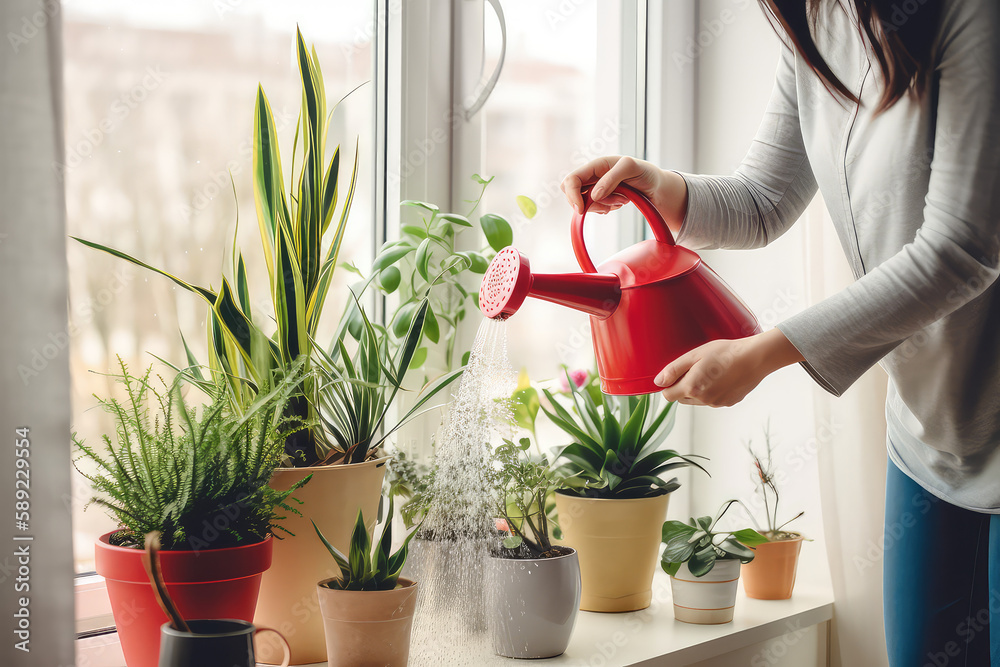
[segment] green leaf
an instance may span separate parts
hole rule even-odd
[[[428,270],[429,272],[429,263],[431,258],[432,242],[431,238],[426,238],[419,245],[416,252],[415,263],[415,267],[417,271],[425,281],[429,281]]]
[[[396,312],[392,322],[392,332],[398,338],[403,338],[409,329],[414,314],[420,302],[412,301],[402,305]]]
[[[486,237],[488,243],[495,251],[499,251],[511,245],[513,240],[513,232],[509,223],[501,216],[494,214],[484,214],[480,219],[480,224]]]
[[[473,227],[472,223],[464,216],[451,213],[440,214],[438,218],[445,220],[463,227]]]
[[[694,577],[701,577],[710,572],[716,562],[717,556],[715,549],[711,544],[706,547],[696,550],[687,561],[688,567]]]
[[[463,353],[461,363],[463,367],[468,365],[470,357],[471,357],[471,351],[465,351],[467,352]]]
[[[537,213],[537,206],[533,200],[526,196],[522,195],[517,195],[516,200],[517,204],[523,214],[529,219],[533,219]]]
[[[397,244],[390,247],[384,247],[373,263],[372,268],[373,272],[378,272],[395,263],[410,253],[414,251],[414,246],[407,244]]]
[[[387,293],[393,293],[398,287],[401,281],[401,271],[395,266],[388,266],[379,273],[379,283],[382,289]]]
[[[425,239],[429,235],[424,227],[417,225],[401,225],[401,232],[420,239]]]
[[[495,176],[488,179],[485,179],[477,173],[473,173],[471,177],[472,180],[478,184],[485,186],[490,184],[494,180]]]
[[[740,560],[743,562],[749,562],[753,560],[755,552],[733,539],[726,539],[717,547],[729,556]]]
[[[404,206],[421,208],[435,214],[440,211],[439,207],[431,203],[413,200],[405,200],[400,202],[400,206]]]
[[[766,537],[762,535],[755,530],[747,528],[748,529],[739,530],[732,533],[733,537],[741,543],[749,547],[754,547],[769,541]]]
[[[524,540],[519,536],[514,535],[510,535],[502,540],[502,544],[504,548],[511,549],[516,549],[520,547]]]
[[[682,563],[678,562],[669,562],[665,560],[661,559],[661,569],[665,572],[672,577],[676,575],[679,570]]]
[[[514,392],[513,397],[513,415],[517,424],[526,430],[533,431],[536,418],[541,405],[537,390],[532,387],[528,387]]]
[[[427,312],[425,317],[423,333],[432,343],[438,343],[440,338],[440,327],[438,319],[434,313],[432,308],[428,306]]]
[[[428,354],[428,348],[421,347],[416,350],[411,359],[409,365],[409,369],[416,369],[421,367],[426,362]]]

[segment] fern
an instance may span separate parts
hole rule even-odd
[[[312,477],[308,477],[286,491],[276,491],[268,485],[273,472],[280,465],[286,438],[309,424],[284,417],[286,404],[302,380],[301,361],[276,386],[262,388],[255,403],[240,417],[231,411],[224,385],[208,390],[212,401],[197,411],[186,404],[180,393],[185,379],[182,374],[169,384],[161,378],[154,382],[151,367],[141,376],[132,375],[119,357],[120,373],[113,376],[124,388],[127,400],[97,398],[99,405],[115,419],[115,434],[102,436],[103,447],[92,447],[73,435],[73,443],[81,454],[74,462],[87,458],[96,465],[96,473],[81,472],[91,483],[96,494],[90,502],[106,509],[121,525],[111,541],[118,546],[142,547],[146,533],[159,530],[164,550],[199,550],[259,542],[276,531],[289,532],[279,524],[288,514],[302,515],[292,494]]]

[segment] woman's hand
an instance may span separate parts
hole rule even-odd
[[[693,405],[720,407],[732,406],[741,400],[769,374],[780,368],[803,360],[802,355],[777,328],[742,339],[711,341],[683,355],[663,369],[653,381],[659,386],[666,387],[661,394],[668,400]]]
[[[594,184],[591,193],[593,203],[589,210],[598,213],[607,213],[629,202],[624,196],[612,194],[614,189],[623,181],[645,194],[659,211],[673,231],[678,231],[683,221],[687,207],[687,188],[683,178],[673,172],[662,170],[649,162],[626,156],[608,156],[593,160],[568,174],[561,183],[561,188],[570,204],[578,211],[582,211],[583,205],[582,188],[587,185]]]

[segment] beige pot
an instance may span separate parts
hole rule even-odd
[[[346,554],[349,550],[350,537],[360,507],[370,528],[375,525],[387,457],[359,464],[326,466],[311,468],[280,468],[272,476],[271,487],[283,491],[312,473],[313,479],[292,495],[303,502],[299,508],[303,516],[289,514],[280,524],[296,535],[275,541],[271,568],[263,576],[254,622],[278,630],[287,638],[291,649],[291,665],[301,665],[326,661],[327,656],[323,625],[316,594],[316,582],[339,575],[335,562],[315,533],[310,520],[314,521],[333,545]],[[281,644],[263,636],[258,644],[258,660],[265,663],[280,664],[282,657]]]
[[[412,623],[417,601],[417,583],[400,577],[397,589],[385,591],[345,591],[326,588],[323,580],[317,588],[318,598],[324,625],[329,667],[405,667],[408,661]]]
[[[676,574],[670,578],[675,619],[682,622],[707,625],[729,623],[733,618],[741,567],[740,560],[716,560],[712,570],[700,577],[694,576],[690,571],[687,563],[683,563]]]
[[[752,547],[756,554],[753,560],[743,566],[743,580],[744,590],[749,598],[768,600],[790,599],[795,583],[797,565],[803,537],[797,536],[791,539],[768,542]]]
[[[562,543],[576,549],[579,555],[582,584],[581,610],[603,612],[624,612],[645,609],[650,605],[652,577],[658,562],[658,552],[669,499],[668,494],[648,498],[630,499],[604,499],[584,498],[556,493],[559,524],[563,533]]]

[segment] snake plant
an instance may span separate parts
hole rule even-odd
[[[302,85],[302,104],[293,144],[290,174],[291,188],[287,195],[272,107],[260,85],[256,92],[253,131],[253,192],[264,260],[270,280],[271,312],[254,312],[243,253],[234,240],[232,264],[228,276],[221,277],[219,290],[198,286],[107,246],[77,238],[82,244],[111,254],[162,275],[207,301],[212,312],[208,322],[208,367],[212,377],[206,377],[188,349],[188,373],[192,381],[209,388],[218,378],[225,382],[233,411],[242,415],[274,374],[280,376],[300,357],[306,360],[302,383],[289,402],[289,414],[316,425],[316,376],[308,371],[314,360],[314,339],[338,261],[356,183],[358,156],[357,148],[346,189],[340,182],[341,153],[338,145],[326,161],[328,131],[333,109],[328,107],[322,73],[315,48],[307,48],[300,31],[296,31],[296,54]],[[292,435],[285,444],[286,462],[298,466],[313,465],[326,458],[335,443],[328,442],[320,428],[311,428]],[[274,320],[273,335],[260,326]]]
[[[586,480],[586,487],[563,489],[562,493],[608,499],[639,498],[669,493],[681,486],[675,477],[666,481],[661,476],[675,469],[692,466],[708,473],[695,459],[697,455],[684,456],[673,450],[659,448],[673,427],[677,404],[669,402],[657,408],[658,396],[626,396],[612,397],[602,393],[600,406],[590,391],[578,387],[571,379],[568,383],[572,406],[568,409],[548,390],[543,390],[551,410],[543,404],[542,409],[553,423],[573,438],[574,442],[562,448],[557,456],[566,461],[561,467],[564,477]]]
[[[362,512],[359,510],[350,543],[349,552],[346,556],[330,543],[313,521],[314,529],[340,570],[340,577],[321,584],[328,588],[336,590],[369,591],[391,590],[395,588],[408,555],[408,545],[416,533],[416,529],[410,530],[397,550],[392,552],[392,529],[393,503],[390,496],[388,511],[382,522],[383,530],[378,540],[368,532]]]

